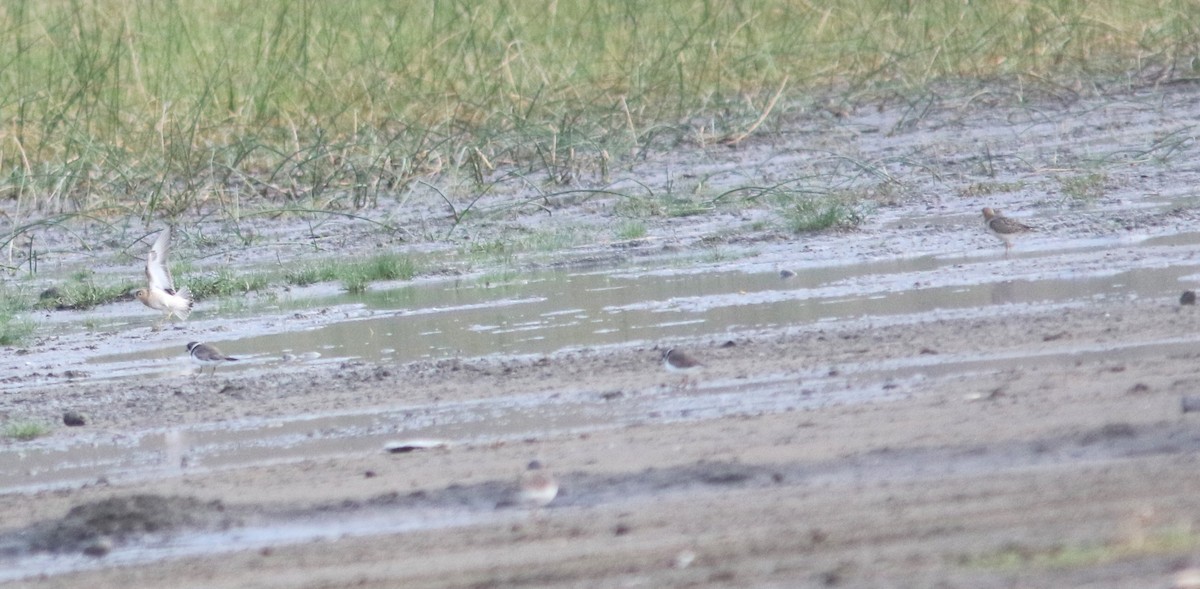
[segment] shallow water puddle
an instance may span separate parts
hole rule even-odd
[[[382,407],[274,418],[245,419],[166,430],[119,433],[89,432],[70,438],[34,440],[13,451],[0,452],[0,493],[38,491],[93,482],[102,477],[113,482],[223,469],[380,452],[398,442],[427,442],[448,446],[510,442],[625,427],[642,422],[669,423],[717,419],[732,416],[801,411],[836,405],[883,401],[912,395],[934,379],[975,374],[983,378],[1010,370],[1062,365],[1067,362],[1097,362],[1117,356],[1124,361],[1193,353],[1195,345],[1193,337],[1138,343],[1088,343],[1018,354],[983,353],[922,355],[868,363],[851,363],[780,373],[707,380],[684,390],[672,384],[618,391],[579,390],[424,405]]]
[[[883,324],[991,314],[1006,306],[1071,307],[1106,298],[1174,297],[1200,279],[1200,260],[1194,255],[1200,232],[1142,240],[1079,240],[1068,244],[1041,242],[1001,258],[1001,248],[950,256],[916,256],[882,260],[800,260],[782,246],[731,263],[671,269],[538,272],[509,284],[489,285],[474,281],[434,282],[324,301],[339,318],[310,321],[283,334],[287,321],[233,320],[218,342],[227,353],[245,358],[220,370],[266,370],[289,361],[334,362],[356,357],[380,362],[500,354],[539,354],[592,346],[670,343],[674,340],[724,341],[727,333],[851,320]],[[565,435],[630,426],[642,422],[669,423],[812,409],[830,405],[879,401],[913,395],[934,379],[1080,361],[1190,353],[1196,343],[1182,339],[1133,344],[1082,344],[1008,356],[992,354],[937,354],[730,379],[706,379],[689,391],[659,384],[617,391],[581,389],[463,402],[380,407],[270,419],[251,419],[138,432],[82,431],[68,438],[47,438],[0,450],[0,492],[31,492],[96,482],[151,479],[182,474],[380,452],[393,441],[432,440],[452,446]],[[94,378],[188,372],[181,344],[155,350],[96,356],[88,368]],[[207,553],[214,539],[200,534],[182,545],[128,554],[131,561]],[[73,557],[32,557],[32,568],[73,570],[90,562]],[[433,516],[389,523],[401,530],[472,523]],[[298,523],[291,533],[297,541],[318,536],[329,528]],[[791,279],[780,279],[781,267],[797,272]],[[241,541],[256,543],[252,529]],[[261,542],[288,541],[277,534]]]
[[[274,520],[237,527],[224,531],[179,533],[169,538],[119,547],[100,559],[76,553],[28,553],[6,560],[0,555],[0,583],[38,576],[53,575],[112,567],[144,564],[162,560],[268,548],[294,543],[409,532],[494,522],[517,522],[529,519],[529,514],[513,510],[488,512],[457,510],[430,510],[368,509],[358,513],[342,513],[337,516],[309,517],[287,521]]]
[[[488,287],[475,281],[437,282],[337,299],[363,306],[345,317],[310,329],[268,334],[238,333],[236,326],[220,344],[227,353],[251,357],[249,362],[223,365],[220,370],[256,369],[286,359],[354,359],[407,361],[434,358],[483,356],[493,354],[540,354],[575,348],[705,338],[719,341],[725,332],[879,316],[915,316],[943,310],[979,309],[1008,304],[1048,304],[1095,299],[1176,296],[1200,273],[1200,259],[1193,254],[1200,232],[1131,242],[1120,240],[1081,240],[1067,244],[1049,243],[1054,249],[1015,251],[1011,259],[1002,258],[999,246],[968,256],[906,258],[857,262],[847,260],[801,261],[793,278],[781,279],[777,271],[789,258],[786,251],[766,252],[731,265],[658,270],[554,271],[532,273],[528,279]],[[181,346],[92,358],[95,376],[147,373],[176,373],[190,370]]]
[[[1022,251],[1005,260],[992,251],[973,257],[920,257],[852,263],[834,260],[796,268],[797,276],[783,281],[777,271],[788,252],[776,251],[744,259],[739,268],[543,272],[521,282],[489,287],[476,282],[437,282],[372,293],[359,298],[359,314],[286,334],[242,335],[235,325],[221,347],[245,360],[219,370],[260,370],[284,362],[283,354],[294,354],[293,361],[332,361],[352,357],[401,362],[425,358],[554,352],[586,346],[667,343],[674,339],[703,338],[719,342],[727,332],[835,321],[910,322],[939,317],[992,314],[999,305],[1078,305],[1094,299],[1173,296],[1197,277],[1200,260],[1193,254],[1200,232],[1070,251]],[[191,467],[218,468],[292,460],[315,455],[375,451],[394,436],[471,443],[620,426],[646,419],[662,421],[710,418],[748,412],[776,412],[833,403],[859,402],[907,393],[906,381],[954,371],[999,369],[1005,360],[937,357],[912,365],[847,366],[841,379],[822,374],[761,375],[729,382],[705,382],[699,394],[679,395],[651,386],[613,403],[604,402],[601,391],[566,391],[556,395],[306,416],[277,420],[232,422],[180,431],[73,437],[68,448],[38,441],[0,453],[0,490],[33,489],[84,482],[100,476],[158,476],[186,461]],[[94,377],[189,371],[180,344],[150,352],[96,357]],[[886,379],[895,386],[881,390],[877,384]]]
[[[606,393],[590,389],[464,402],[369,409],[288,417],[284,419],[247,419],[176,429],[113,434],[100,432],[63,439],[35,440],[24,445],[20,452],[0,452],[0,493],[33,491],[85,483],[104,477],[110,481],[170,475],[183,472],[291,462],[316,457],[380,452],[392,442],[411,440],[433,441],[447,445],[480,444],[609,429],[649,420],[664,423],[811,408],[837,403],[858,402],[907,394],[908,388],[895,386],[886,391],[856,390],[854,382],[861,374],[821,377],[814,373],[758,375],[754,378],[717,380],[682,391],[672,386],[623,391],[606,399]]]

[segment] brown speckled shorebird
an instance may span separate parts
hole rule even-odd
[[[1019,234],[1029,232],[1034,230],[1034,228],[1004,216],[997,211],[989,207],[982,208],[985,225],[989,232],[1005,243],[1005,256],[1007,257],[1012,246],[1012,240]]]

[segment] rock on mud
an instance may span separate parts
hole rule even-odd
[[[62,419],[65,426],[76,427],[87,425],[87,419],[85,415],[76,411],[69,411],[71,410],[63,412]]]
[[[1182,413],[1200,412],[1200,396],[1194,395],[1186,395],[1181,398],[1181,407]]]
[[[385,452],[393,454],[401,454],[424,450],[445,448],[449,445],[448,441],[436,439],[412,439],[408,440],[396,440],[385,443],[384,448]]]

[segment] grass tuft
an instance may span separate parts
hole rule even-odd
[[[393,254],[381,254],[370,259],[362,265],[363,274],[370,280],[375,281],[398,280],[410,280],[417,272],[416,265],[410,257]]]
[[[1096,173],[1059,179],[1061,191],[1065,199],[1069,199],[1078,203],[1084,203],[1094,201],[1101,198],[1105,195],[1105,185],[1107,178],[1106,174]]]
[[[616,227],[615,237],[620,240],[629,241],[644,238],[647,234],[647,228],[645,224],[639,221],[627,221]]]
[[[47,426],[41,423],[33,421],[9,421],[3,426],[2,433],[3,437],[20,441],[29,441],[48,434],[50,430]]]
[[[20,318],[12,314],[0,311],[0,346],[12,346],[22,344],[25,340],[34,330],[35,326],[33,322],[26,319]]]
[[[352,294],[362,294],[373,281],[408,280],[417,274],[416,264],[410,257],[393,254],[380,254],[363,262],[333,266],[334,273],[342,282],[347,291]]]
[[[782,220],[786,229],[795,233],[815,232],[830,229],[853,229],[865,221],[865,214],[860,206],[843,197],[828,195],[814,195],[809,193],[781,191],[772,196],[776,212]]]
[[[307,265],[302,267],[286,271],[284,275],[284,279],[287,284],[298,286],[306,286],[323,282],[333,281],[338,279],[338,266],[330,261],[324,263]]]
[[[32,321],[20,317],[19,314],[32,308],[31,303],[23,293],[6,285],[0,284],[0,345],[7,346],[20,345],[33,331],[35,326]]]
[[[997,194],[1016,192],[1023,189],[1025,185],[1023,182],[1000,182],[992,181],[990,182],[980,182],[971,184],[961,190],[961,195],[965,197],[982,197]]]
[[[177,284],[186,284],[194,299],[198,300],[225,297],[263,290],[269,287],[271,283],[271,276],[261,273],[255,273],[237,274],[223,267],[215,272],[187,276]]]
[[[1183,554],[1195,550],[1200,543],[1200,536],[1187,525],[1131,530],[1128,536],[1115,538],[1106,542],[1063,544],[1035,547],[1010,542],[994,551],[964,558],[964,563],[976,567],[1000,570],[1027,570],[1031,568],[1096,567],[1122,559],[1155,555]]]
[[[37,308],[64,310],[86,310],[102,305],[128,299],[135,286],[131,284],[97,284],[89,274],[75,275],[73,280],[59,286],[52,287],[42,292],[37,303]]]

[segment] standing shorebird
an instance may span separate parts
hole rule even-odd
[[[226,356],[216,347],[212,345],[196,342],[189,342],[186,346],[192,359],[202,366],[199,372],[203,373],[204,366],[212,366],[212,375],[215,375],[215,370],[221,363],[229,361],[238,361],[237,358]]]
[[[990,207],[984,207],[982,212],[987,230],[1005,244],[1005,256],[1007,257],[1012,246],[1012,240],[1019,234],[1029,232],[1034,230],[1034,228],[1004,216]]]
[[[683,374],[683,380],[680,386],[686,386],[689,382],[690,376],[702,370],[705,366],[694,358],[675,348],[670,348],[665,351],[663,355],[663,366],[669,372],[679,373]]]
[[[135,297],[148,307],[165,312],[165,315],[155,329],[161,328],[162,324],[173,316],[185,321],[192,310],[193,301],[187,288],[175,288],[167,263],[167,257],[172,229],[168,227],[160,233],[147,256],[145,272],[148,287],[136,290]]]
[[[536,509],[546,506],[556,498],[559,488],[557,481],[551,472],[537,460],[533,460],[528,464],[527,469],[520,475],[519,484],[518,503],[523,506]]]

